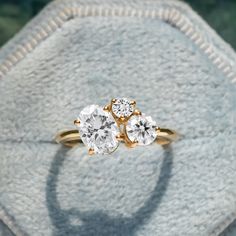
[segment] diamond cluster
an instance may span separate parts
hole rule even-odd
[[[80,113],[78,118],[79,122],[78,129],[82,140],[85,145],[91,150],[95,153],[106,154],[113,152],[117,148],[119,144],[118,137],[121,137],[122,135],[127,138],[123,140],[127,143],[134,143],[138,145],[148,145],[152,143],[156,139],[157,135],[156,129],[157,127],[156,122],[149,116],[142,115],[140,112],[136,114],[135,111],[135,102],[131,101],[126,98],[118,98],[112,100],[111,104],[107,107],[110,109],[105,109],[97,105],[91,105],[84,108]],[[120,123],[120,118],[126,118],[126,122]]]

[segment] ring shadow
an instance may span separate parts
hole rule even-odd
[[[65,147],[61,147],[57,152],[52,162],[47,179],[46,192],[46,202],[49,214],[52,224],[55,228],[53,236],[105,236],[134,236],[139,229],[151,218],[153,212],[156,212],[167,189],[169,181],[171,177],[171,172],[173,160],[173,153],[170,145],[164,147],[164,156],[161,168],[160,174],[157,180],[154,188],[148,199],[145,202],[131,217],[112,217],[102,211],[96,211],[82,212],[74,208],[67,210],[63,210],[60,206],[57,196],[57,191],[56,191],[59,173],[66,157],[66,155],[69,149]],[[73,217],[79,219],[82,223],[78,225],[71,224],[70,218]]]

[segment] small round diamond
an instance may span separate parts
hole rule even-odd
[[[129,120],[126,127],[126,131],[129,139],[130,139],[131,142],[133,142],[137,141],[139,145],[148,145],[152,143],[156,138],[157,137],[156,126],[157,128],[156,123],[150,116],[139,115],[137,116],[132,116]]]
[[[80,120],[80,124],[78,127],[82,141],[89,147],[87,148],[94,150],[94,154],[95,153],[107,154],[112,152],[116,149],[118,145],[118,141],[116,137],[119,132],[117,125],[114,119],[110,113],[106,112],[100,107],[96,105],[91,105],[84,108],[79,115],[78,119]]]
[[[131,104],[131,101],[125,98],[119,98],[114,100],[116,101],[112,103],[112,111],[115,115],[115,116],[119,118],[122,117],[128,117],[133,113],[134,109],[134,104]]]

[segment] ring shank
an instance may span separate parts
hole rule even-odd
[[[75,129],[71,130],[68,130],[62,131],[57,134],[55,138],[56,143],[60,143],[68,147],[73,147],[83,143],[80,137],[79,131]],[[158,128],[157,131],[157,135],[156,142],[161,145],[167,145],[176,140],[178,136],[176,132],[170,129],[162,128]]]

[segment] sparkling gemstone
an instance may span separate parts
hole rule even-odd
[[[118,127],[114,119],[111,114],[105,111],[100,107],[96,105],[91,105],[84,108],[79,115],[78,119],[80,120],[80,124],[78,127],[83,143],[88,146],[89,149],[93,149],[95,153],[107,154],[112,152],[116,149],[118,145],[118,141],[116,136],[119,132]]]
[[[117,98],[113,104],[112,102],[112,110],[116,117],[120,118],[121,117],[128,117],[133,113],[134,109],[134,105],[131,104],[131,101],[125,98]]]
[[[126,130],[128,137],[132,142],[137,141],[139,145],[148,145],[150,144],[156,139],[157,135],[156,128],[157,126],[155,121],[149,116],[142,115],[138,115],[136,116],[132,116],[129,120],[126,127]]]

